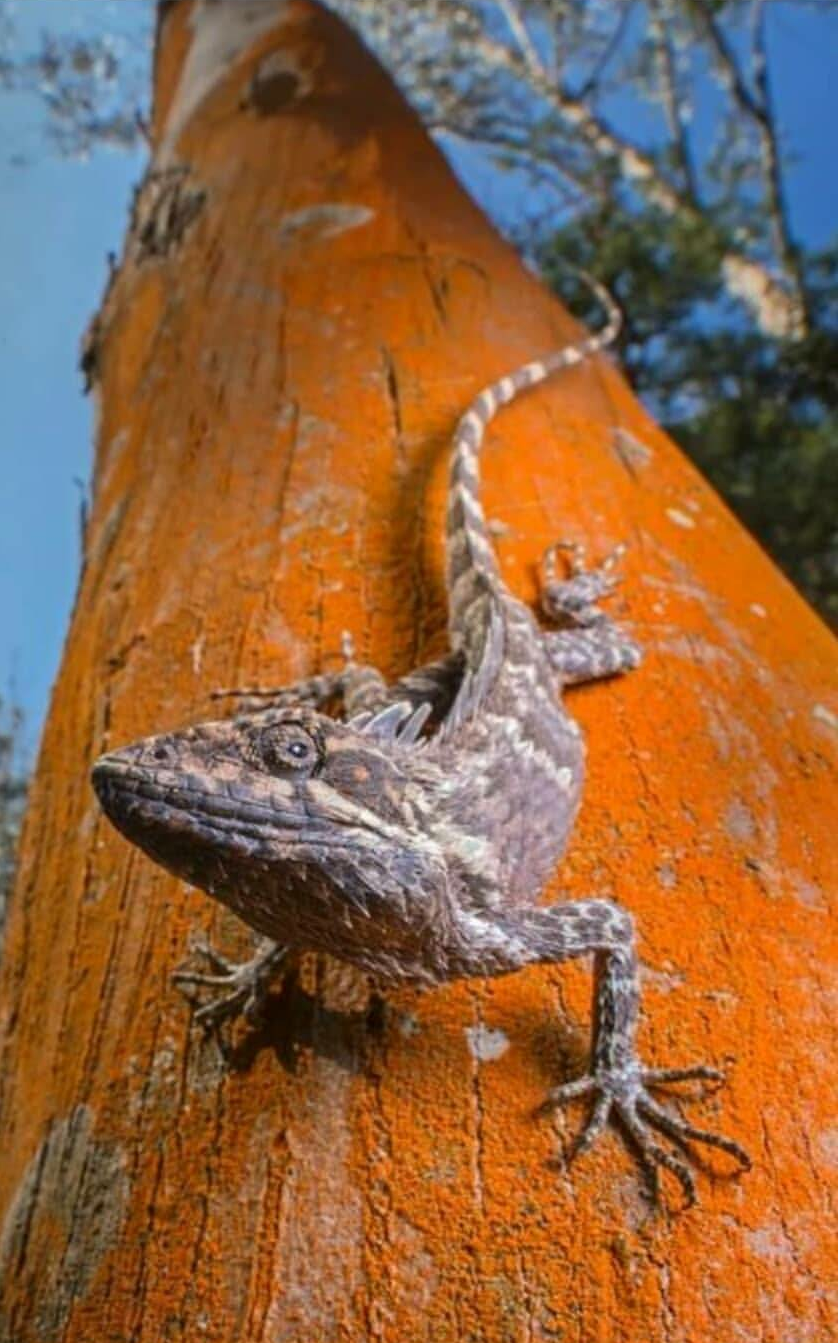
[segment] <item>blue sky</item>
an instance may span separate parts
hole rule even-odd
[[[8,698],[9,686],[25,712],[29,745],[36,739],[57,667],[79,570],[79,482],[88,482],[91,463],[92,405],[82,394],[77,354],[81,335],[106,283],[108,250],[119,252],[131,189],[141,172],[141,156],[104,151],[86,162],[59,158],[43,140],[44,117],[37,98],[0,92],[0,458],[0,696]],[[24,38],[42,28],[84,26],[86,11],[103,0],[27,0],[14,8]]]
[[[103,150],[87,161],[60,159],[43,139],[43,113],[36,97],[0,91],[0,542],[0,697],[12,692],[26,712],[30,743],[35,740],[57,666],[78,574],[80,481],[88,481],[91,459],[92,406],[82,396],[77,364],[79,338],[101,295],[107,272],[106,253],[120,251],[130,192],[142,169],[142,156]],[[810,6],[797,12],[780,0],[772,0],[775,99],[795,161],[789,179],[793,224],[800,237],[816,246],[827,243],[838,227],[838,174],[835,170],[835,127],[838,123],[838,14]],[[91,14],[107,6],[126,40],[141,27],[143,0],[20,0],[11,7],[25,39],[41,29],[85,29]],[[487,172],[476,154],[456,153],[456,164],[482,205],[502,221],[514,222],[520,203],[515,194],[521,187]]]

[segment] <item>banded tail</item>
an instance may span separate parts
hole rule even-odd
[[[606,322],[600,330],[575,344],[561,348],[540,361],[529,362],[484,388],[471,403],[459,421],[453,437],[447,521],[447,583],[449,598],[449,631],[452,649],[464,649],[469,660],[480,656],[479,648],[471,649],[470,629],[475,631],[478,645],[482,645],[479,629],[486,622],[474,616],[500,587],[498,562],[489,536],[480,496],[479,453],[487,427],[499,409],[510,402],[521,392],[540,383],[556,372],[584,361],[612,344],[622,325],[621,313],[608,290],[589,274],[580,272],[606,311]]]

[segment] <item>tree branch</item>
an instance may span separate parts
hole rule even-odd
[[[638,190],[652,204],[670,216],[680,216],[690,223],[706,223],[705,216],[694,200],[667,177],[652,157],[619,135],[604,117],[596,113],[585,103],[557,85],[528,71],[520,57],[484,33],[475,39],[475,51],[491,67],[504,70],[515,78],[526,82],[567,124],[581,135],[591,150],[600,158],[615,165],[623,179]],[[795,285],[793,293],[775,279],[762,263],[730,247],[723,258],[722,279],[732,294],[748,306],[761,330],[778,338],[798,339],[805,331],[800,294]]]
[[[546,78],[547,71],[531,38],[523,18],[519,11],[515,0],[496,0],[498,7],[502,12],[519,48],[522,57],[528,69],[541,78]]]
[[[693,203],[697,203],[698,193],[686,121],[672,45],[670,38],[670,26],[674,20],[672,10],[671,0],[649,0],[649,25],[655,50],[656,62],[660,82],[664,112],[668,127],[675,161],[681,175],[682,185],[686,195]]]
[[[590,95],[599,83],[609,63],[623,39],[634,4],[634,0],[628,0],[622,6],[615,26],[587,77],[582,85],[577,91],[576,97],[581,99]]]
[[[438,118],[426,125],[430,134],[459,140],[492,153],[510,154],[520,161],[520,167],[534,165],[539,171],[538,175],[568,204],[572,204],[576,208],[586,208],[598,194],[592,187],[590,179],[583,178],[558,161],[556,156],[536,150],[526,141],[522,142],[486,129],[470,128],[454,123],[445,118]]]
[[[468,25],[468,62],[452,66],[441,58],[414,81],[414,95],[433,121],[441,121],[451,128],[460,108],[472,117],[475,104],[491,102],[486,93],[492,75],[505,76],[526,93],[528,108],[533,94],[557,115],[559,122],[599,163],[666,215],[707,227],[708,217],[687,183],[674,180],[653,156],[619,134],[594,105],[565,87],[542,67],[536,68],[519,47],[495,40],[477,20],[477,10],[439,0],[428,0],[422,11],[428,22]],[[794,271],[790,270],[788,283],[779,281],[762,261],[729,245],[722,259],[721,277],[730,294],[746,304],[760,330],[776,337],[795,339],[803,333],[800,285],[794,283]],[[712,23],[710,41],[721,55],[726,54],[733,79],[738,73],[738,94],[755,107],[755,96],[742,78],[721,31]],[[501,125],[506,121],[513,91],[503,85],[490,112]],[[333,0],[357,19],[359,12],[374,16],[380,12],[371,0]],[[691,12],[707,15],[701,0],[692,0]],[[789,251],[784,253],[784,264],[793,263],[794,252],[789,241]]]
[[[783,177],[768,69],[765,40],[765,11],[764,0],[757,0],[754,8],[752,58],[753,77],[763,115],[759,122],[759,128],[762,164],[770,215],[772,235],[776,252],[800,305],[801,335],[808,327],[805,284],[796,248],[793,244]]]
[[[796,312],[787,335],[801,337],[807,329],[805,286],[792,238],[784,187],[776,126],[771,99],[765,43],[764,0],[756,0],[753,11],[751,50],[754,90],[749,87],[733,49],[705,0],[693,0],[690,7],[707,39],[718,70],[739,110],[753,123],[757,135],[764,188],[773,248],[789,289]]]

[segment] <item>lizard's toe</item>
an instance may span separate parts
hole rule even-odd
[[[208,960],[215,973],[209,973],[183,968],[176,970],[172,976],[173,982],[192,1003],[196,1000],[190,989],[221,990],[199,1006],[195,1013],[195,1022],[209,1030],[217,1030],[224,1022],[242,1016],[251,1024],[259,1021],[273,975],[286,956],[286,949],[272,942],[265,942],[252,958],[242,963],[232,962],[213,949],[208,942],[202,940],[195,943],[192,951]]]
[[[640,1093],[636,1102],[636,1109],[648,1123],[678,1142],[699,1142],[723,1151],[732,1157],[743,1171],[751,1168],[752,1164],[751,1158],[741,1145],[727,1136],[713,1131],[700,1128],[690,1123],[681,1116],[672,1112],[654,1100],[644,1089]]]
[[[750,1168],[751,1160],[744,1148],[731,1138],[696,1126],[657,1102],[646,1088],[670,1082],[695,1079],[721,1082],[724,1077],[718,1070],[700,1065],[682,1069],[641,1069],[638,1065],[626,1070],[597,1070],[581,1078],[553,1089],[546,1104],[553,1107],[593,1094],[594,1102],[588,1118],[572,1148],[571,1158],[591,1148],[612,1118],[624,1129],[642,1164],[655,1197],[658,1193],[658,1171],[662,1167],[670,1172],[680,1184],[688,1207],[696,1200],[695,1180],[685,1158],[660,1145],[655,1132],[664,1134],[692,1157],[688,1144],[698,1142],[722,1150],[736,1161],[740,1172]]]

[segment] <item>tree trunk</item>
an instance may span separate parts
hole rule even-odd
[[[579,328],[523,268],[462,191],[384,74],[335,17],[301,0],[184,0],[164,7],[158,44],[154,164],[137,199],[124,258],[88,340],[87,368],[102,403],[86,564],[34,785],[8,930],[2,985],[0,1339],[16,1343],[93,1340],[324,1343],[338,1340],[797,1341],[829,1338],[827,1184],[838,1153],[823,1086],[836,1060],[825,982],[833,888],[835,707],[826,698],[835,649],[826,631],[601,359],[556,378],[499,416],[485,452],[485,497],[506,579],[531,599],[538,555],[556,537],[587,541],[594,557],[629,542],[621,605],[648,649],[637,673],[571,695],[591,748],[583,813],[552,896],[615,895],[637,915],[644,968],[642,1047],[649,1062],[728,1061],[731,1086],[691,1107],[700,1122],[732,1132],[750,1148],[756,1167],[740,1181],[700,1179],[701,1205],[682,1216],[649,1212],[633,1160],[615,1133],[568,1169],[560,1158],[582,1117],[576,1110],[554,1122],[534,1113],[549,1086],[580,1068],[588,1043],[590,967],[534,969],[502,981],[388,993],[385,1011],[372,1011],[362,985],[338,966],[311,957],[275,995],[263,1030],[239,1033],[229,1063],[190,1029],[190,1011],[168,980],[199,928],[230,952],[246,951],[250,935],[207,897],[166,876],[106,825],[87,781],[92,758],[135,737],[213,715],[212,688],[290,680],[336,660],[345,628],[362,654],[395,676],[446,646],[441,542],[447,445],[456,418],[483,382],[574,337]]]

